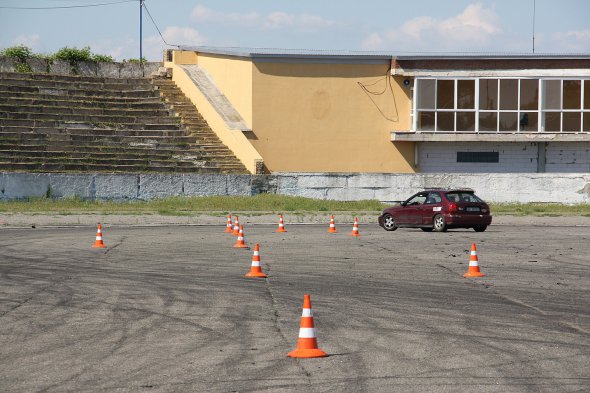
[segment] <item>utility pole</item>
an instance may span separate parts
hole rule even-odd
[[[139,16],[139,62],[142,73],[143,75],[143,62],[142,41],[142,14],[143,4],[144,0],[139,0],[140,9]]]
[[[533,0],[533,53],[535,53],[535,13],[537,9],[537,0]]]

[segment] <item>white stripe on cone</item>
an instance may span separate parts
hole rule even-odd
[[[314,328],[300,328],[299,333],[299,338],[316,338],[316,329]]]

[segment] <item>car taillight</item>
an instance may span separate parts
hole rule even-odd
[[[457,211],[458,208],[456,203],[450,203],[448,206],[448,211],[449,213],[453,213]]]

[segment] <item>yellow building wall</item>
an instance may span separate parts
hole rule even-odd
[[[198,53],[197,64],[205,69],[212,77],[218,87],[229,100],[251,128],[253,123],[252,114],[252,63],[250,59],[232,56],[226,56],[203,53]]]
[[[185,51],[178,55],[174,51],[174,58],[172,62],[165,62],[163,65],[172,69],[173,80],[186,96],[195,106],[214,132],[220,138],[221,142],[227,146],[245,166],[250,173],[257,173],[259,163],[263,162],[263,158],[248,140],[242,131],[229,128],[227,124],[224,120],[186,73],[178,64],[197,64],[197,57],[193,55],[195,53]]]
[[[390,172],[409,173],[414,172],[414,143],[392,143],[389,138],[392,130],[410,130],[409,108],[410,104],[409,88],[403,86],[403,78],[389,76],[389,64],[323,64],[254,62],[253,67],[252,133],[245,134],[264,159],[265,165],[270,171],[333,172]]]

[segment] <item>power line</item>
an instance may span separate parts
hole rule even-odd
[[[170,44],[165,40],[156,23],[150,13],[145,2],[143,2],[143,6],[147,13],[149,17],[159,34],[161,38],[165,45],[172,46],[178,47],[180,45]]]
[[[82,5],[64,6],[39,7],[18,7],[4,6],[0,6],[0,9],[29,10],[37,10],[60,9],[82,8],[95,7],[110,5],[119,4],[125,3],[134,2],[136,0],[124,0],[122,1],[112,2]]]

